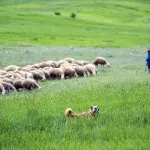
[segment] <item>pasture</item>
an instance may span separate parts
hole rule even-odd
[[[112,66],[111,68],[103,67],[98,67],[98,73],[96,77],[78,78],[67,80],[46,81],[40,83],[43,89],[35,90],[30,92],[26,91],[17,93],[12,93],[0,97],[0,110],[1,120],[0,124],[1,132],[0,140],[2,149],[85,149],[136,149],[147,149],[150,147],[149,143],[150,129],[150,103],[149,99],[150,95],[149,90],[150,90],[149,75],[144,70],[145,66],[144,62],[145,48],[133,49],[112,49],[90,48],[53,47],[32,47],[28,46],[24,47],[15,47],[1,46],[0,56],[1,56],[0,62],[1,66],[6,66],[10,63],[22,66],[49,59],[54,60],[63,58],[69,56],[73,56],[77,59],[89,60],[90,61],[98,55],[106,57],[111,62]],[[68,120],[64,115],[64,111],[67,107],[71,107],[76,112],[88,110],[91,105],[98,105],[100,108],[100,115],[94,120],[83,119],[79,120]]]
[[[150,39],[150,12],[149,7],[150,5],[148,0],[104,0],[106,1],[98,0],[86,0],[82,1],[76,0],[29,0],[10,0],[6,1],[2,0],[0,2],[0,43],[11,44],[22,44],[26,45],[30,44],[41,45],[48,45],[79,46],[86,47],[90,46],[95,47],[126,47],[130,48],[136,46],[148,46]],[[69,17],[72,12],[76,13],[76,18],[71,18]],[[61,12],[61,16],[54,15],[54,12]]]
[[[65,80],[57,80],[38,82],[42,88],[37,90],[16,92],[10,93],[6,95],[0,95],[0,149],[5,150],[27,149],[56,150],[88,150],[93,149],[100,150],[145,150],[150,149],[150,88],[149,75],[145,70],[145,58],[147,54],[146,49],[149,45],[150,37],[150,5],[149,0],[107,0],[103,1],[99,0],[87,0],[83,1],[75,0],[0,0],[0,69],[9,65],[14,65],[23,66],[49,60],[59,60],[67,57],[71,57],[81,60],[86,60],[91,62],[95,57],[100,56],[106,57],[111,64],[111,68],[99,66],[97,75],[84,78],[76,78]],[[66,108],[71,107],[74,112],[80,112],[87,111],[91,105],[98,105],[100,108],[100,112],[97,118],[93,119],[86,119],[70,120],[63,115]],[[76,18],[69,18],[72,12],[76,13]],[[53,12],[61,12],[61,15],[57,16]]]

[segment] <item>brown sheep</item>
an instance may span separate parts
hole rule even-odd
[[[102,57],[98,57],[94,59],[96,60],[93,61],[93,64],[96,66],[101,65],[105,66],[103,65],[108,65],[106,66],[110,67],[110,63],[104,58]]]
[[[62,69],[60,68],[53,68],[49,71],[50,79],[64,79],[64,73]]]
[[[92,64],[88,64],[84,66],[87,71],[88,71],[90,75],[96,75],[97,71],[96,67],[94,67],[96,66]]]

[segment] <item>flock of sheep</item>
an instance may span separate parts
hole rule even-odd
[[[73,58],[66,58],[62,60],[56,61],[46,61],[32,65],[24,66],[25,67],[20,67],[13,65],[11,65],[2,69],[0,69],[0,94],[5,94],[14,91],[14,92],[24,90],[31,90],[37,88],[41,88],[38,83],[39,80],[43,81],[46,80],[63,79],[67,79],[75,77],[82,77],[94,75],[95,76],[97,72],[96,66],[101,65],[105,65],[110,66],[109,62],[104,58],[102,57],[97,57],[92,63],[85,61],[76,60]]]

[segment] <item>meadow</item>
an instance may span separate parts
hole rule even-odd
[[[0,97],[0,112],[1,118],[0,125],[1,137],[0,135],[1,147],[3,149],[83,149],[136,149],[149,149],[150,125],[150,103],[149,99],[150,95],[150,85],[148,73],[144,71],[145,67],[143,55],[145,55],[145,48],[133,49],[119,49],[83,48],[59,47],[29,47],[31,46],[21,47],[11,46],[11,48],[7,46],[1,46],[0,56],[1,56],[0,62],[1,66],[6,66],[10,63],[22,66],[49,59],[54,60],[63,58],[69,56],[73,56],[77,59],[82,59],[92,61],[97,55],[104,56],[111,62],[112,66],[111,68],[103,67],[98,67],[98,73],[96,77],[80,78],[76,78],[69,80],[62,80],[39,82],[43,89],[35,90],[30,92],[26,91],[17,93],[12,93]],[[64,116],[64,112],[67,107],[71,107],[76,112],[88,110],[91,105],[98,105],[100,108],[100,115],[95,119],[91,120],[87,119],[75,120],[69,120]],[[27,60],[32,60],[31,62]]]
[[[106,1],[98,0],[82,0],[84,1],[76,0],[11,0],[0,0],[0,43],[11,44],[22,44],[27,45],[31,44],[40,45],[48,45],[79,46],[86,47],[90,46],[97,47],[128,47],[128,48],[136,46],[149,46],[150,36],[150,9],[149,11],[150,4],[149,0],[104,0]],[[70,14],[73,12],[76,13],[76,18],[70,18]],[[53,12],[61,12],[61,16],[55,16]]]
[[[0,68],[10,65],[14,65],[23,66],[47,60],[58,60],[67,57],[72,57],[81,60],[86,60],[91,62],[95,57],[100,56],[106,57],[111,64],[111,68],[99,66],[97,76],[93,76],[84,78],[77,78],[65,80],[59,80],[40,82],[41,89],[30,91],[25,91],[4,95],[0,95],[0,149],[5,150],[24,150],[28,149],[53,150],[88,150],[93,149],[100,150],[146,150],[150,149],[150,90],[149,74],[145,71],[145,58],[147,54],[146,49],[149,45],[150,37],[150,11],[149,9],[150,5],[148,0],[133,0],[129,1],[117,0],[108,0],[104,1],[98,0],[88,0],[84,1],[72,0],[35,0],[0,0]],[[67,107],[71,107],[74,112],[88,111],[89,107],[97,104],[100,108],[100,112],[96,119],[77,119],[71,120],[65,117],[64,112]],[[71,11],[77,14],[76,18],[69,18]],[[61,16],[54,16],[55,11],[62,12]]]

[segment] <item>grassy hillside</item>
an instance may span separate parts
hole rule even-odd
[[[39,149],[44,150],[89,150],[93,149],[98,150],[146,150],[150,149],[150,89],[149,74],[144,71],[145,67],[146,48],[136,48],[139,46],[150,46],[150,4],[149,0],[6,0],[0,0],[0,69],[11,64],[16,65],[23,66],[47,60],[58,60],[67,57],[73,57],[77,59],[91,61],[98,56],[103,56],[107,58],[111,64],[111,68],[103,67],[98,67],[98,73],[96,77],[75,78],[70,80],[61,80],[38,82],[42,88],[38,90],[17,92],[6,95],[0,95],[0,150],[26,150],[31,149],[35,150]],[[71,107],[74,112],[80,112],[88,110],[91,105],[98,105],[100,108],[100,115],[95,119],[69,120],[64,116],[64,112],[67,107]],[[77,14],[76,18],[69,18],[71,11]],[[61,12],[61,16],[54,16],[55,11]],[[88,48],[79,48],[80,46]],[[113,49],[107,47],[114,47]]]
[[[92,61],[95,56],[104,56],[111,62],[112,66],[111,68],[98,68],[98,74],[96,77],[76,78],[69,80],[40,82],[42,89],[29,92],[10,93],[10,94],[4,96],[0,95],[0,145],[1,149],[53,149],[57,150],[61,149],[66,150],[84,149],[88,150],[93,149],[98,150],[100,149],[109,150],[130,150],[146,150],[150,148],[150,99],[150,88],[149,75],[144,70],[145,66],[144,61],[145,49],[111,49],[89,48],[84,48],[34,47],[23,46],[15,47],[0,46],[0,65],[5,66],[12,64],[23,66],[27,64],[31,64],[45,60],[52,59],[52,60],[61,59],[68,56],[71,56],[77,59],[82,59]],[[68,120],[64,115],[65,108],[70,107],[76,112],[88,110],[91,105],[98,105],[100,108],[100,114],[96,119],[92,120],[85,119],[81,120]]]
[[[10,0],[6,1],[2,0],[0,2],[0,44],[20,44],[57,45],[69,45],[84,46],[107,47],[124,47],[149,46],[150,36],[150,4],[148,0],[114,0],[104,0],[106,1],[98,0],[86,0],[84,1],[74,0]],[[71,12],[74,12],[78,15],[74,19],[69,17]],[[61,12],[62,16],[55,16],[54,13],[56,11]]]

